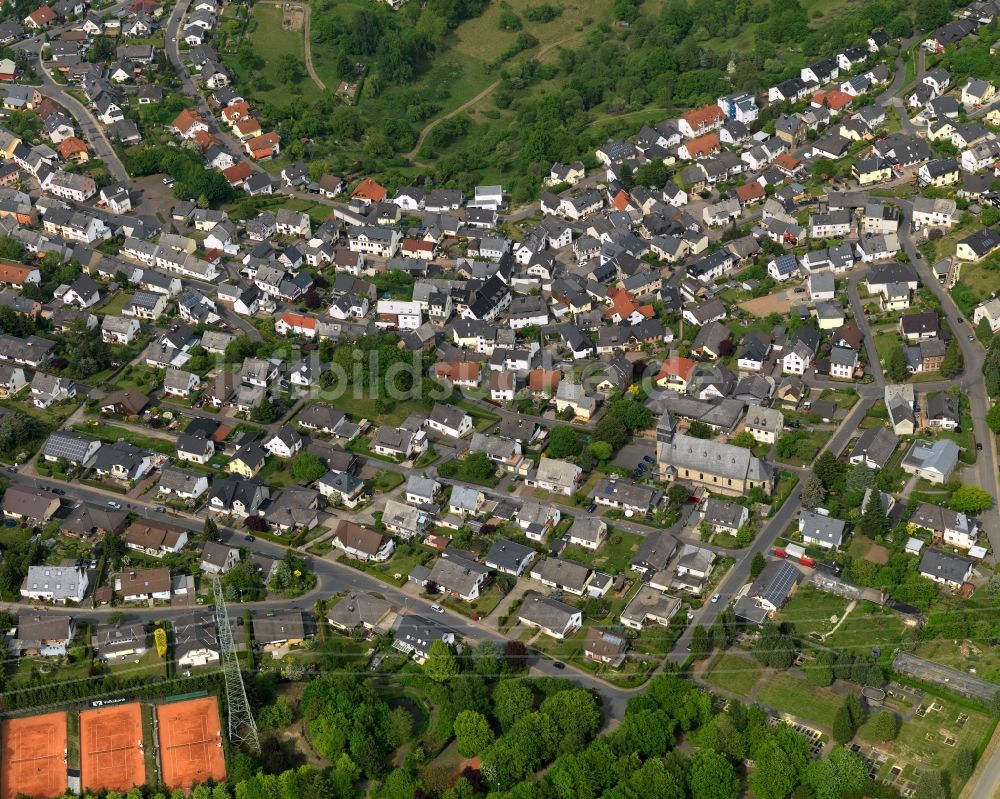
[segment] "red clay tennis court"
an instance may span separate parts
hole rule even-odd
[[[67,737],[67,716],[64,711],[35,716],[6,720],[0,726],[0,737],[2,744],[0,751],[0,798],[9,799],[22,795],[44,799],[61,796],[67,791],[67,766],[66,759]]]
[[[84,789],[96,791],[102,789],[125,793],[134,786],[146,784],[141,707],[137,702],[128,704],[82,711],[80,717],[81,782]]]
[[[218,704],[215,696],[159,705],[156,710],[159,729],[160,753],[163,783],[168,787],[188,789],[195,783],[211,779],[222,782],[226,777],[225,760],[221,732]]]

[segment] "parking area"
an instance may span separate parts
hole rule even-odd
[[[651,468],[652,460],[644,461],[645,458],[655,459],[655,441],[651,439],[641,439],[622,448],[612,461],[612,465],[624,469],[635,470],[640,464],[645,462],[647,471]]]

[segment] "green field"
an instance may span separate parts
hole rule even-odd
[[[756,700],[766,706],[827,728],[832,727],[835,714],[843,702],[843,698],[824,688],[817,687],[804,678],[788,673],[777,673],[765,682],[756,693]]]
[[[708,684],[745,698],[750,698],[754,689],[762,674],[762,669],[756,661],[749,657],[726,653],[720,653],[714,657],[704,673],[703,678]]]
[[[77,432],[96,438],[108,443],[112,443],[123,440],[132,444],[137,447],[166,455],[174,455],[176,448],[175,444],[168,440],[149,436],[145,436],[128,429],[108,424],[98,423],[100,424],[81,424],[74,427]]]
[[[779,621],[790,623],[797,635],[806,636],[813,632],[824,634],[834,627],[833,617],[841,618],[848,603],[844,598],[817,589],[807,585],[799,588],[777,616]]]
[[[304,61],[304,39],[301,31],[289,31],[282,28],[282,11],[279,5],[257,4],[252,7],[251,19],[248,29],[248,37],[254,52],[272,69],[282,56],[292,54]],[[249,93],[255,98],[280,103],[289,101],[289,87],[274,81],[251,77],[249,72],[236,57],[224,59],[236,75],[236,85]],[[297,84],[303,94],[319,95],[318,87],[306,76]]]

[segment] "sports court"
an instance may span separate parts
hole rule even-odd
[[[85,790],[97,791],[101,789],[126,793],[134,786],[146,784],[141,707],[139,702],[82,711],[80,717],[81,783]]]
[[[225,758],[223,749],[218,704],[216,697],[202,698],[158,705],[156,711],[158,725],[163,783],[168,787],[188,789],[195,783],[211,779],[222,782],[226,777]]]
[[[10,799],[22,795],[44,799],[61,796],[67,791],[67,714],[63,712],[55,712],[42,715],[5,720],[0,727],[0,737],[2,744],[0,751],[0,799]]]

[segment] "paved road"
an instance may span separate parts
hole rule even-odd
[[[129,178],[128,173],[102,128],[91,111],[67,91],[64,86],[54,81],[40,59],[41,43],[33,40],[26,40],[17,44],[15,48],[24,50],[33,60],[34,68],[43,82],[40,91],[62,105],[74,118],[95,155],[103,161],[109,173],[117,182],[126,182]]]
[[[975,440],[983,445],[983,451],[977,453],[976,464],[971,469],[975,476],[975,483],[989,492],[993,499],[993,507],[979,516],[988,538],[995,558],[1000,551],[1000,511],[998,507],[997,456],[995,437],[985,423],[985,417],[991,403],[986,391],[982,371],[986,350],[976,337],[970,320],[964,318],[948,291],[941,285],[917,250],[909,231],[913,204],[907,200],[898,200],[902,213],[899,237],[903,250],[917,269],[922,284],[930,289],[940,302],[941,309],[960,346],[964,361],[964,371],[956,381],[969,400]]]
[[[318,599],[349,591],[363,591],[376,592],[406,611],[437,619],[439,615],[432,611],[430,601],[410,595],[368,574],[336,561],[305,555],[317,577],[317,586],[312,592],[294,599],[274,599],[232,605],[230,612],[234,617],[246,608],[255,613],[266,609],[309,608]],[[545,675],[569,678],[586,688],[593,690],[602,698],[606,724],[623,718],[628,700],[634,692],[616,688],[576,668],[559,669],[553,661],[533,654],[529,661],[532,671]],[[459,614],[446,610],[442,621],[466,640],[472,642],[488,639],[502,645],[508,640],[485,622],[477,623]],[[259,537],[251,543],[245,540],[244,534],[223,528],[220,532],[222,541],[250,549],[255,553],[278,559],[283,557],[288,548]],[[145,607],[123,609],[127,616],[143,620],[160,619],[173,619],[190,612],[191,608]],[[43,613],[56,614],[72,614],[75,618],[98,623],[120,608],[68,608],[50,607]],[[201,520],[158,514],[153,507],[133,502],[131,510],[146,518],[165,519],[195,532],[201,532]],[[107,501],[107,493],[74,484],[73,496],[100,504]],[[42,485],[57,482],[20,474],[8,474],[12,481],[21,484]],[[23,604],[0,604],[1,608],[23,613],[27,607]],[[119,495],[115,501],[123,501]]]

